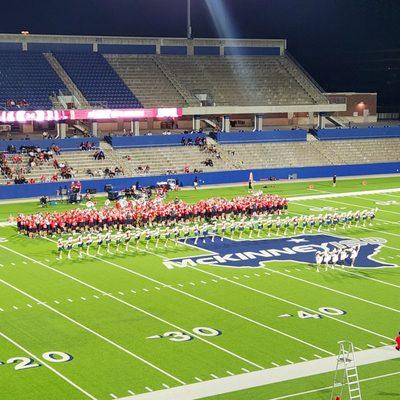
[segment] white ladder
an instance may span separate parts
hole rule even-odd
[[[342,400],[362,400],[361,390],[360,388],[358,371],[354,351],[353,343],[349,341],[339,341],[339,354],[337,360],[336,370],[332,389],[331,400],[336,400],[338,397]],[[346,391],[348,393],[348,397],[344,398],[343,396]]]

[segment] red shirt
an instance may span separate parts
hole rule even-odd
[[[397,344],[400,348],[400,336],[399,336],[398,337],[397,336],[395,340]]]

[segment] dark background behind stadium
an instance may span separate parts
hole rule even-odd
[[[379,112],[400,112],[400,0],[192,0],[193,18],[193,33],[195,37],[287,38],[289,50],[305,67],[326,91],[378,91]],[[2,2],[1,33],[18,33],[22,30],[28,30],[32,33],[91,35],[151,36],[186,36],[186,0],[69,0],[64,2],[57,0],[21,0]]]

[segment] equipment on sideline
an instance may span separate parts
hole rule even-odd
[[[339,341],[339,354],[337,360],[336,370],[334,378],[334,382],[332,388],[331,400],[339,399],[343,398],[343,393],[346,386],[349,394],[349,400],[362,400],[358,371],[355,358],[353,342],[348,341]]]

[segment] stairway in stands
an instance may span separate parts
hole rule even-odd
[[[90,108],[90,105],[83,95],[66,72],[62,67],[56,58],[50,53],[44,53],[45,57],[53,69],[57,74],[63,82],[71,94],[76,97],[80,104],[82,108]],[[54,105],[57,106],[59,105],[52,99]],[[61,105],[60,103],[60,108],[62,108]]]

